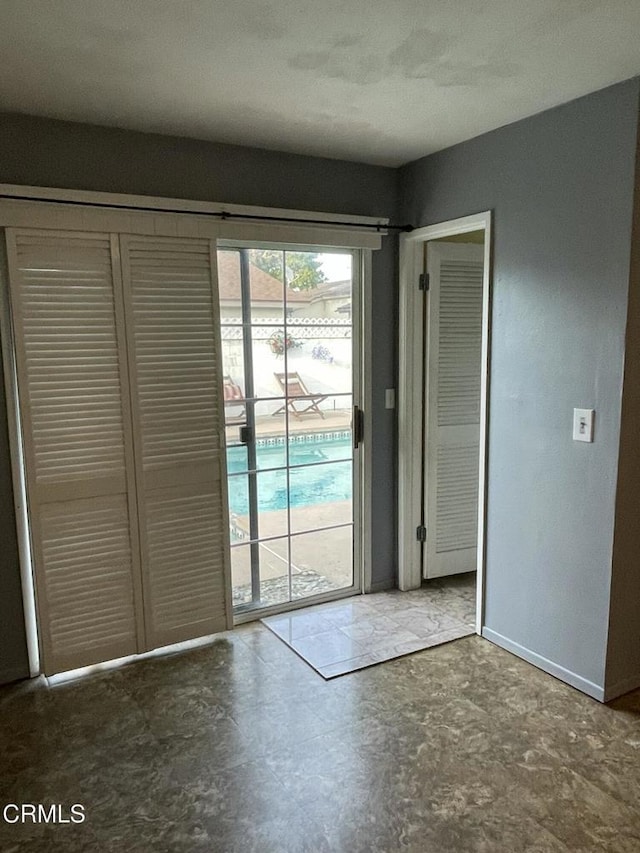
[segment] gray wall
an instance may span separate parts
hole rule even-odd
[[[151,195],[396,218],[397,206],[397,171],[392,169],[86,125],[0,113],[0,182],[7,183]],[[384,408],[384,387],[395,387],[396,271],[396,239],[388,237],[381,251],[374,254],[372,290],[373,340],[365,344],[373,347],[373,459],[373,583],[378,586],[393,584],[396,574],[395,543],[395,414]],[[5,420],[0,420],[0,529],[5,545],[1,559],[0,615],[3,633],[1,666],[14,677],[27,673],[24,645]]]
[[[629,293],[624,374],[624,383],[614,539],[606,681],[607,696],[612,698],[640,685],[640,409],[640,145],[638,146]]]
[[[495,213],[488,483],[486,626],[499,635],[600,688],[604,686],[626,314],[639,83],[635,79],[588,96],[410,164],[401,170],[402,218],[420,226],[491,209]],[[596,439],[592,445],[572,442],[572,407],[596,408]]]

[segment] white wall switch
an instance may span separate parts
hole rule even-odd
[[[395,409],[395,388],[389,388],[385,390],[385,409]]]
[[[595,413],[593,409],[586,409],[574,408],[573,423],[573,439],[576,441],[589,442],[593,442],[594,416]]]

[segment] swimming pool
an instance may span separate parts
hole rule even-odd
[[[323,503],[350,500],[352,496],[352,450],[350,438],[330,439],[315,437],[310,441],[295,441],[290,444],[290,466],[302,465],[307,467],[289,469],[289,502],[291,507],[303,507]],[[287,470],[263,470],[286,465],[286,449],[283,441],[277,444],[257,444],[257,468],[258,508],[260,512],[287,509]],[[247,470],[247,456],[245,447],[232,447],[227,450],[229,501],[230,512],[239,515],[246,515],[249,511],[248,488],[248,477],[241,474]]]

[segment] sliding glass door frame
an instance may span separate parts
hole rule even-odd
[[[245,391],[245,415],[240,430],[242,437],[239,443],[246,446],[248,475],[247,489],[250,512],[251,600],[234,607],[234,623],[238,624],[273,614],[351,596],[365,590],[363,524],[366,501],[366,479],[365,460],[370,454],[370,438],[363,426],[371,422],[367,412],[363,413],[365,395],[364,380],[369,371],[365,370],[363,300],[365,275],[370,253],[365,250],[343,248],[324,244],[307,246],[259,241],[217,240],[218,251],[238,251],[240,259],[240,284],[242,300],[241,312]],[[263,400],[255,395],[251,326],[249,250],[253,248],[285,251],[344,254],[352,258],[351,328],[352,378],[351,398],[353,414],[351,428],[353,449],[352,456],[352,582],[350,586],[260,607],[260,581],[259,550],[262,540],[258,534],[258,499],[255,406]],[[288,420],[285,413],[287,460],[287,478],[291,469],[288,456],[289,440]],[[289,576],[291,561],[291,540],[299,534],[288,531]],[[285,350],[283,371],[287,372],[287,355]],[[227,442],[228,447],[237,446]]]
[[[242,337],[244,368],[245,396],[245,426],[240,429],[241,441],[247,448],[247,476],[250,534],[251,580],[251,606],[255,608],[260,600],[259,534],[258,521],[257,451],[256,438],[254,370],[253,369],[253,340],[252,336],[250,278],[248,248],[239,248],[242,327]]]

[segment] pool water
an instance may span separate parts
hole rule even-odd
[[[293,468],[289,471],[289,502],[292,507],[312,506],[320,503],[350,500],[352,496],[352,464],[350,458],[352,454],[351,442],[347,439],[307,442],[292,442],[290,446],[290,465],[304,465],[309,467]],[[281,445],[273,446],[257,446],[257,468],[258,508],[260,512],[286,509],[288,504],[287,497],[287,470],[263,470],[286,465],[285,447]],[[230,512],[239,515],[245,515],[249,512],[248,489],[248,477],[241,474],[247,470],[247,456],[245,447],[232,447],[227,450],[229,501]]]

